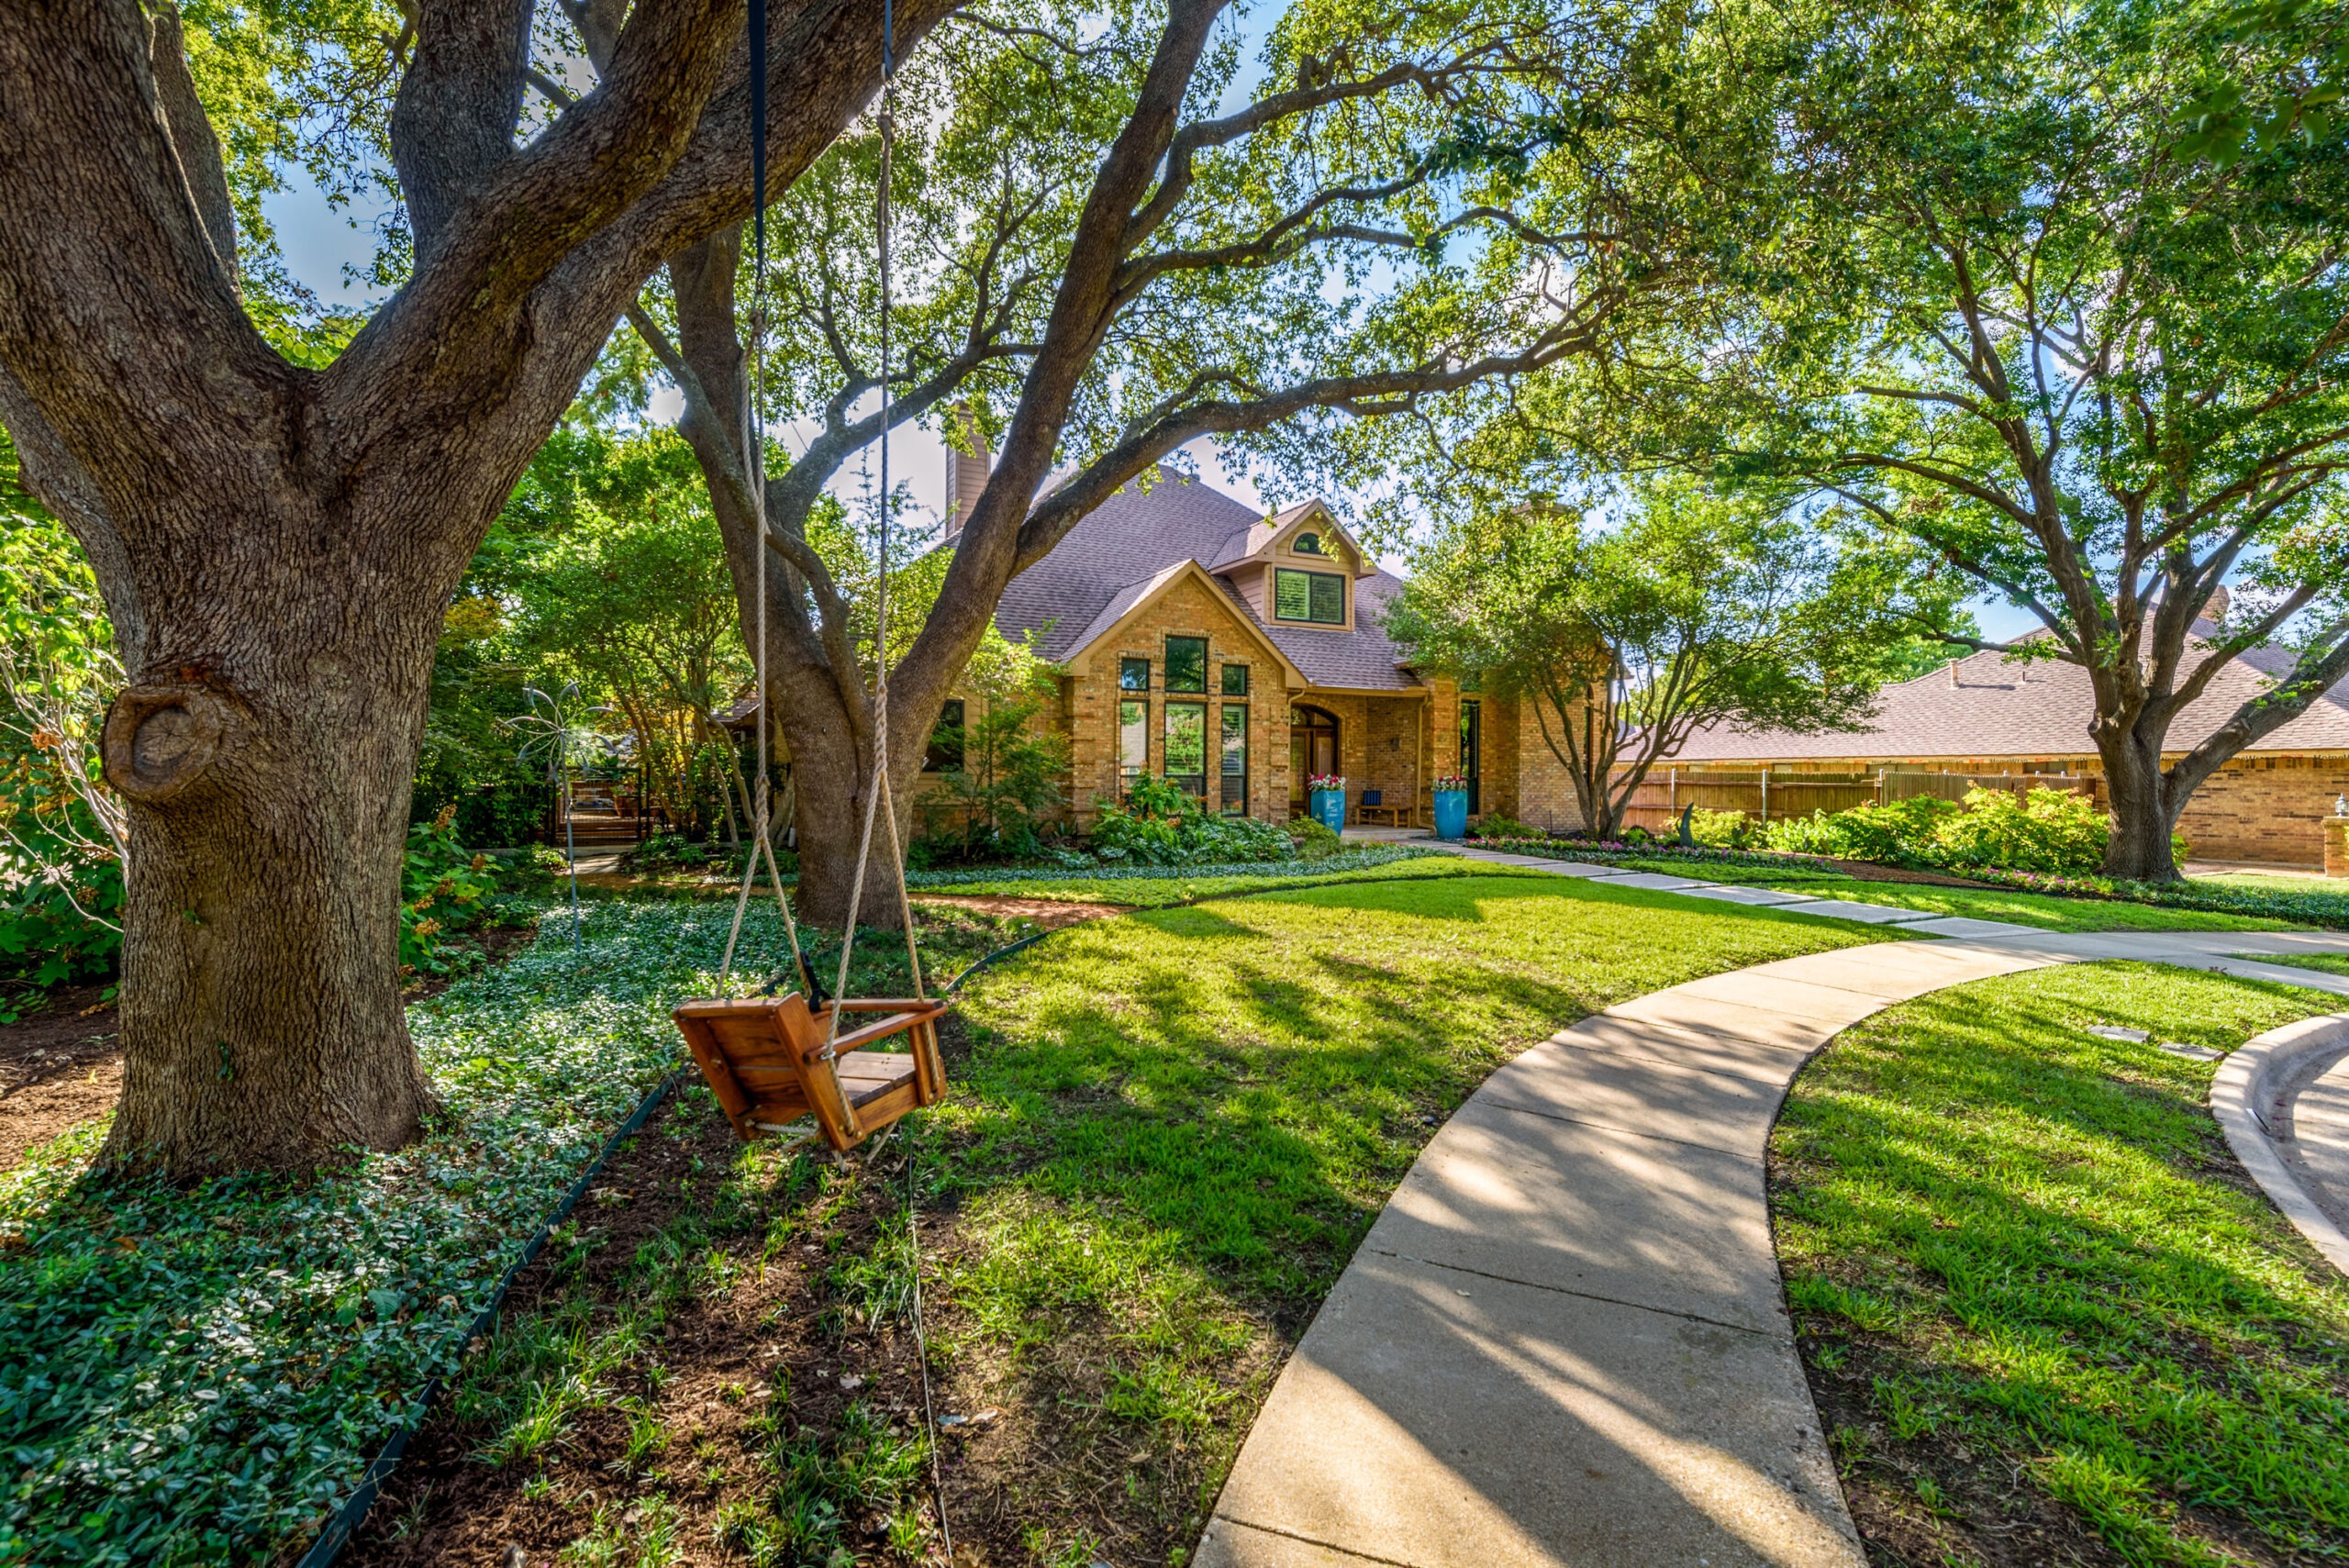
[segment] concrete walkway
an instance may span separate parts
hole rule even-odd
[[[2349,951],[2349,936],[2323,933],[2141,933],[2071,936],[2010,927],[1788,959],[1659,991],[1581,1021],[1494,1073],[1424,1150],[1321,1307],[1249,1433],[1200,1543],[1195,1568],[1401,1568],[1860,1566],[1865,1562],[1823,1443],[1784,1305],[1764,1193],[1766,1139],[1789,1081],[1806,1058],[1841,1030],[1884,1007],[1951,984],[2066,962],[2130,957],[2228,970],[2243,952]],[[1484,856],[1565,873],[1561,862]],[[2288,970],[2307,984],[2339,978]]]

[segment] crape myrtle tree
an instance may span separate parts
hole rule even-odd
[[[1414,554],[1409,583],[1390,605],[1385,627],[1415,663],[1527,698],[1544,743],[1572,781],[1586,829],[1611,840],[1642,783],[1700,728],[1849,730],[1865,727],[1879,685],[1901,673],[1916,635],[1947,622],[1954,573],[1935,573],[1914,548],[1849,514],[1817,519],[1776,496],[1721,494],[1688,478],[1665,474],[1627,486],[1610,520],[1546,498],[1476,505]]]
[[[1771,84],[1784,134],[1777,180],[1806,244],[1776,252],[1740,330],[1697,341],[1639,388],[1583,386],[1548,409],[1548,423],[1628,449],[1814,483],[1900,529],[2041,623],[2041,633],[2013,642],[1967,641],[2084,668],[2096,696],[2087,733],[2110,787],[2109,875],[2157,881],[2176,878],[2171,835],[2190,794],[2232,755],[2291,720],[2349,671],[2349,526],[2340,476],[2349,465],[2349,154],[2311,85],[2338,47],[2336,12],[2272,7],[2249,29],[2210,7],[2099,0],[2074,6],[1810,9],[1775,14],[1803,69]],[[2177,719],[2240,651],[2280,646],[2282,673],[2206,729],[2176,734]],[[2272,106],[2306,88],[2301,106],[2232,139],[2208,136],[2211,85],[2233,81]]]
[[[903,834],[932,719],[989,627],[1004,586],[1100,503],[1197,438],[1290,439],[1299,420],[1369,420],[1580,354],[1605,353],[1623,314],[1667,299],[1688,269],[1675,247],[1736,243],[1675,123],[1647,96],[1669,10],[1441,0],[1397,7],[1299,6],[1281,17],[1250,82],[1219,0],[1179,0],[1130,12],[1010,6],[974,8],[948,24],[899,96],[896,261],[903,300],[889,373],[895,420],[936,417],[958,443],[982,433],[1000,455],[968,515],[918,632],[893,656],[888,762]],[[755,620],[751,467],[742,452],[753,333],[763,321],[778,397],[764,415],[807,420],[816,434],[796,461],[767,465],[768,693],[794,763],[802,907],[816,920],[844,920],[874,747],[871,651],[857,639],[858,606],[807,527],[824,486],[880,434],[878,304],[869,204],[877,164],[870,135],[840,147],[789,195],[773,230],[784,250],[763,301],[746,296],[741,237],[724,233],[671,261],[664,299],[649,296],[630,317],[685,395],[682,429],[704,461],[750,628]],[[863,918],[891,920],[893,868],[875,865]]]
[[[95,571],[128,678],[102,736],[105,775],[126,804],[128,860],[121,1016],[127,1082],[104,1160],[189,1178],[236,1168],[311,1169],[351,1146],[391,1148],[413,1138],[429,1098],[399,1003],[396,949],[399,859],[441,610],[501,503],[645,279],[669,256],[742,222],[751,204],[745,8],[740,0],[596,6],[607,65],[593,92],[523,130],[531,0],[412,0],[380,80],[384,125],[413,261],[397,290],[326,364],[295,363],[261,333],[241,295],[237,204],[171,7],[135,0],[39,1],[0,8],[0,417],[21,452],[23,484],[73,532]],[[787,187],[872,96],[880,71],[882,0],[777,0],[770,8],[767,131],[774,186]],[[912,48],[947,9],[945,0],[896,0],[900,48]]]

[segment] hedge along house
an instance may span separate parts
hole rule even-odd
[[[1472,814],[1501,813],[1562,828],[1578,822],[1570,785],[1516,701],[1461,693],[1454,681],[1421,678],[1386,637],[1380,616],[1401,581],[1381,570],[1321,502],[1308,502],[1269,517],[1193,478],[1159,469],[1129,485],[1075,526],[1049,555],[1008,584],[996,619],[1005,638],[1026,639],[1063,672],[1054,723],[1070,738],[1069,813],[1080,827],[1143,774],[1167,778],[1216,811],[1276,821],[1305,814],[1307,780],[1330,773],[1347,779],[1349,823],[1424,827],[1431,818],[1432,779],[1455,773],[1470,780]],[[987,457],[950,453],[948,539],[984,484]],[[950,703],[942,723],[973,717],[967,694]]]
[[[2066,662],[2010,662],[1998,652],[1980,652],[1883,691],[1877,714],[1865,732],[1804,735],[1775,730],[1741,734],[1723,727],[1694,734],[1671,762],[1683,784],[1701,784],[1708,775],[1770,773],[1775,777],[1920,772],[1975,774],[2065,774],[2083,779],[2101,800],[2101,762],[2087,736],[2095,704],[2086,671]],[[2178,825],[2195,858],[2313,867],[2323,861],[2322,820],[2349,784],[2349,681],[2319,697],[2306,711],[2222,765],[2190,798]],[[2180,757],[2290,666],[2281,651],[2256,649],[2234,659],[2170,728],[2165,762]]]

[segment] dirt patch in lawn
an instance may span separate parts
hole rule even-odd
[[[808,1155],[768,1165],[745,1188],[734,1134],[698,1085],[682,1092],[615,1161],[568,1227],[516,1284],[500,1323],[506,1349],[475,1343],[464,1386],[439,1401],[343,1561],[354,1568],[507,1568],[566,1561],[633,1562],[657,1539],[671,1563],[824,1561],[832,1543],[859,1563],[941,1562],[923,1548],[935,1535],[925,1448],[920,1369],[908,1323],[869,1312],[874,1259],[903,1218],[903,1160],[885,1146],[874,1156]],[[548,1407],[529,1390],[584,1378],[586,1397],[535,1440],[520,1433]],[[524,1365],[517,1349],[552,1334],[584,1348],[590,1364]],[[625,1348],[600,1365],[594,1346]]]
[[[1053,899],[1004,895],[945,895],[917,893],[912,896],[915,905],[948,906],[1013,919],[1029,919],[1043,929],[1055,929],[1089,920],[1130,913],[1131,906],[1103,903],[1058,901]]]
[[[685,1087],[615,1160],[554,1244],[516,1282],[495,1344],[476,1343],[462,1385],[440,1399],[342,1562],[352,1568],[506,1568],[649,1561],[691,1564],[856,1562],[865,1568],[945,1568],[909,1289],[906,1146],[892,1140],[846,1156],[763,1144],[745,1153],[702,1086]],[[1231,1368],[1232,1418],[1203,1430],[1117,1415],[1119,1322],[1063,1322],[1045,1343],[1017,1351],[952,1301],[952,1279],[978,1253],[949,1207],[925,1206],[918,1215],[938,1466],[957,1568],[1027,1568],[1065,1562],[1169,1563],[1196,1543],[1207,1505],[1288,1342],[1267,1327]],[[518,1442],[565,1380],[580,1380],[589,1396]],[[950,1073],[964,1054],[959,1028],[948,1029]],[[572,1349],[531,1361],[522,1347],[559,1343]]]
[[[54,990],[40,1011],[0,1028],[0,1172],[14,1168],[29,1150],[111,1108],[119,1095],[122,1075],[116,1007],[102,998],[109,984],[98,984]]]

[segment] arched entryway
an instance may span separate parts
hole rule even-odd
[[[1324,709],[1299,704],[1290,708],[1290,775],[1289,802],[1292,816],[1303,816],[1307,810],[1306,787],[1308,778],[1340,772],[1339,720]]]

